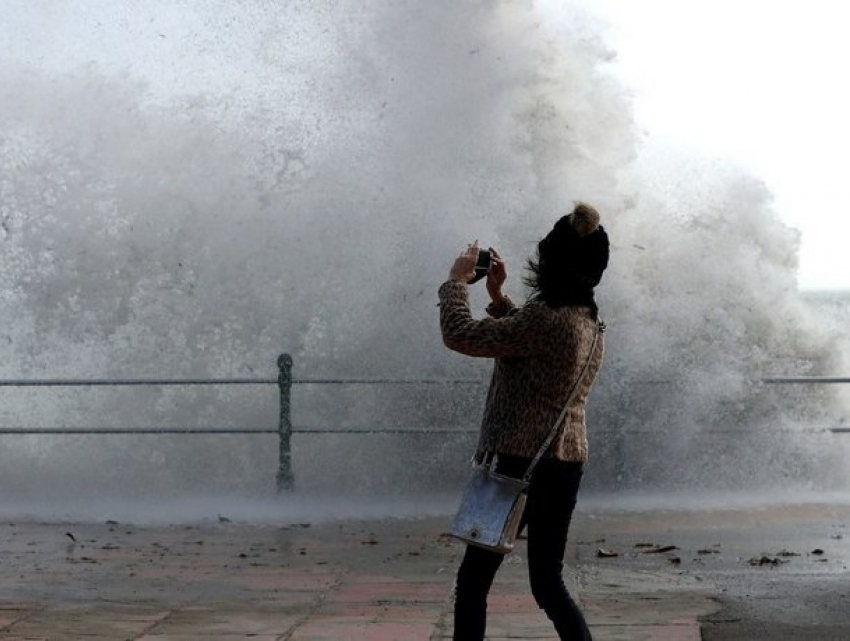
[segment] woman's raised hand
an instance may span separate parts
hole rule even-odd
[[[492,259],[492,265],[490,270],[488,271],[486,283],[487,290],[491,298],[495,302],[499,302],[505,297],[500,290],[507,278],[507,271],[505,261],[495,249],[490,248]]]
[[[473,244],[469,245],[455,260],[450,270],[449,279],[467,284],[474,276],[476,263],[478,259],[479,248],[477,239]]]

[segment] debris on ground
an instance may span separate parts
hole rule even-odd
[[[673,545],[667,545],[665,546],[658,546],[649,548],[642,550],[643,553],[648,554],[654,554],[670,552],[678,549],[678,547]]]
[[[748,560],[747,563],[752,566],[777,566],[784,563],[788,563],[788,561],[777,557],[771,557],[764,555],[760,557],[754,557]]]

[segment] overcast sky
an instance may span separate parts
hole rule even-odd
[[[850,289],[850,214],[847,195],[850,176],[850,75],[846,70],[850,59],[850,3],[843,0],[710,0],[585,0],[586,4],[613,22],[609,42],[618,52],[618,69],[635,94],[635,115],[640,125],[651,135],[664,137],[706,154],[733,158],[764,180],[775,194],[777,211],[785,221],[802,232],[799,282],[802,289]]]

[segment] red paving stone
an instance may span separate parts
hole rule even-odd
[[[336,621],[354,619],[361,620],[365,618],[386,621],[431,622],[435,621],[435,612],[438,616],[441,609],[431,606],[385,604],[381,605],[375,604],[347,603],[324,603],[311,617],[315,620]]]
[[[386,582],[374,583],[356,582],[342,585],[328,596],[328,602],[380,603],[384,602],[407,603],[411,602],[426,603],[443,603],[446,599],[447,593],[445,584],[406,583],[398,582]]]
[[[255,589],[268,590],[315,592],[329,589],[338,581],[337,577],[329,574],[313,574],[306,572],[282,571],[278,569],[270,569],[266,570],[255,570],[240,573],[231,578],[230,581]]]
[[[18,610],[0,610],[0,629],[6,628],[27,615],[28,611]]]
[[[290,638],[293,641],[430,641],[434,628],[433,624],[409,624],[389,622],[377,622],[365,620],[361,622],[332,623],[318,622],[311,622],[298,629]]]
[[[229,641],[233,639],[308,641],[431,641],[451,638],[452,588],[462,546],[442,536],[446,519],[419,519],[411,521],[350,522],[289,528],[236,524],[168,528],[119,527],[94,524],[18,524],[4,549],[4,572],[0,581],[0,641],[18,638],[69,641],[77,639],[131,639],[135,641]],[[603,581],[577,587],[598,641],[650,639],[691,641],[700,638],[695,615],[689,619],[678,611],[667,620],[635,620],[639,627],[628,627],[638,606],[645,612],[645,601],[629,600],[630,588],[638,592],[645,587],[623,573],[614,599]],[[555,635],[547,618],[537,607],[528,589],[523,543],[501,568],[489,602],[489,639],[550,639]],[[70,546],[65,532],[73,530],[80,544]],[[640,636],[621,636],[639,628]]]
[[[508,613],[520,612],[537,611],[538,607],[533,597],[528,594],[490,594],[488,600],[488,611]]]

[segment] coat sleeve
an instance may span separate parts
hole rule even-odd
[[[526,306],[512,309],[510,313],[498,318],[485,318],[477,320],[472,317],[468,301],[468,290],[465,284],[449,280],[439,288],[440,308],[440,321],[443,340],[447,347],[465,355],[481,357],[523,357],[539,354],[545,349],[544,344],[545,328],[541,327],[542,319]]]
[[[487,306],[486,311],[488,315],[494,318],[501,318],[511,313],[516,307],[512,300],[507,296],[506,296],[498,303],[492,302]]]

